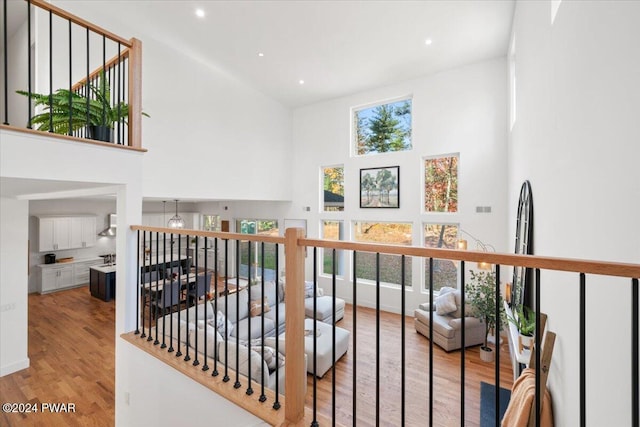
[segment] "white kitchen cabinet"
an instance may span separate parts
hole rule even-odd
[[[39,248],[40,252],[56,250],[71,249],[71,217],[51,217],[49,218],[40,218],[39,225]]]
[[[94,246],[97,238],[96,227],[96,216],[62,216],[58,217],[39,217],[39,251],[44,252],[60,250],[82,248]]]
[[[96,260],[82,261],[73,264],[73,271],[74,275],[73,284],[76,285],[82,285],[90,283],[90,267],[100,265],[105,262],[101,259]]]
[[[41,286],[40,293],[45,293],[55,291],[73,286],[74,286],[74,268],[72,264],[67,266],[58,266],[42,268]]]
[[[97,228],[96,230],[97,222],[95,216],[88,216],[84,217],[75,217],[71,218],[71,248],[84,248],[94,246],[97,240]]]

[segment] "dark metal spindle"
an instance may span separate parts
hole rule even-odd
[[[165,336],[166,326],[166,317],[164,311],[164,303],[163,306],[162,332],[162,341],[161,348],[167,348]],[[166,266],[166,233],[163,233],[163,262]],[[163,302],[167,299],[164,296],[164,292],[166,292],[166,280],[167,278],[165,273],[163,276]],[[173,292],[170,292],[170,316],[172,315],[173,299]],[[170,279],[169,285],[172,291],[173,284]],[[156,329],[158,329],[158,325],[156,325]]]
[[[465,309],[465,266],[464,261],[461,261],[461,307],[462,309],[461,326],[461,396],[460,396],[461,424],[464,427],[465,415],[465,347],[465,328],[466,330],[465,321],[466,316]]]
[[[265,243],[261,242],[261,293],[264,299],[265,291]],[[261,394],[259,398],[259,402],[265,402],[267,398],[265,394],[265,383],[269,372],[262,372],[261,390]],[[261,354],[264,360],[264,345],[265,317],[263,314],[261,317]],[[275,281],[276,300],[275,303],[279,304],[278,294],[277,291],[279,284],[279,280],[276,276]],[[276,316],[276,339],[279,339],[280,327],[279,320]]]
[[[181,315],[181,310],[178,310],[178,349],[175,355],[177,357],[182,356],[181,347],[181,329],[180,325]],[[174,256],[173,249],[174,235],[175,234],[171,233],[171,241],[172,243],[170,257],[170,268],[172,279],[173,281],[174,267]],[[180,235],[178,235],[178,263],[180,266],[180,254],[181,250]],[[178,274],[180,271],[180,267],[178,267]],[[176,280],[181,280],[178,276]]]
[[[336,357],[336,296],[337,291],[336,284],[336,251],[334,247],[332,250],[332,426],[336,426],[336,369],[335,365]],[[314,313],[314,326],[317,321],[315,318],[315,310]],[[314,285],[314,294],[316,292],[316,286]],[[314,256],[314,261],[317,259]],[[314,378],[315,376],[315,369],[314,371]],[[314,295],[314,299],[317,297]]]
[[[496,276],[495,284],[496,282],[495,297],[495,313],[496,323],[494,332],[496,352],[495,359],[495,415],[495,426],[500,427],[500,348],[500,333],[502,326],[500,321],[502,316],[500,316],[502,308],[500,305],[500,265],[496,264]]]
[[[251,250],[251,242],[249,239],[247,248],[248,254],[248,303],[247,301],[249,314],[251,311],[251,269],[252,265]],[[253,395],[251,372],[251,357],[249,356],[247,358],[247,364],[248,368],[247,370],[248,386],[246,392],[247,395]],[[248,349],[247,355],[251,354],[251,323],[249,320],[248,325],[248,341],[247,345]],[[264,303],[263,300],[259,303],[261,304],[260,311]],[[276,332],[277,328],[278,319],[276,316]],[[277,338],[277,332],[276,334],[276,340]]]
[[[141,291],[140,284],[140,267],[139,263],[140,257],[140,230],[138,230],[136,234],[137,236],[137,249],[136,272],[136,281],[137,285],[136,290],[136,328],[135,333],[136,335],[140,334],[139,326],[140,316],[140,308],[139,310],[140,302],[140,295]]]
[[[127,81],[126,79],[127,75],[125,72],[125,68],[122,68],[122,71],[120,71],[120,68],[125,66],[128,67],[128,59],[129,58],[125,57],[119,70],[120,75],[121,73],[122,85],[122,90],[121,97],[118,102],[124,102],[125,96],[127,92],[127,84],[126,86]],[[123,145],[128,145],[128,138],[126,144],[125,143],[125,127],[123,122],[120,127],[121,133],[122,131],[122,136],[119,140],[119,144]]]
[[[188,310],[189,306],[189,268],[186,267],[189,265],[188,258],[185,260],[186,280],[186,300],[185,304],[187,308],[186,313],[186,318],[187,326],[189,323],[189,314],[190,310]],[[186,350],[184,361],[188,361],[192,359],[191,358],[189,352],[190,343],[188,334],[186,338],[185,352]],[[182,235],[179,235],[178,246],[179,244],[178,256],[179,260],[179,264],[182,265],[180,258],[181,258],[181,245]],[[188,236],[187,234],[186,239],[187,245],[190,240],[189,234]],[[178,279],[181,281],[181,278]],[[180,271],[180,267],[178,270]],[[196,319],[193,320],[196,321]]]
[[[218,344],[217,340],[218,332],[218,289],[218,240],[217,236],[214,240],[214,294],[214,327],[215,331],[214,338],[214,367],[212,372],[212,376],[218,376],[219,374],[217,367],[218,361]],[[226,301],[226,295],[225,298]]]
[[[174,298],[173,292],[171,292],[170,301],[171,305],[170,310],[170,335],[169,340],[170,340],[168,352],[170,353],[174,352],[173,343],[173,314]],[[169,278],[171,287],[175,286],[173,282],[173,271],[172,267],[173,261],[173,233],[170,236],[170,263],[169,270],[171,274]],[[167,271],[166,262],[166,252],[165,250],[164,258],[165,266],[164,271],[165,281],[167,276],[166,271]],[[176,310],[179,317],[179,310],[180,312],[179,305]],[[165,234],[165,240],[166,238],[166,232]],[[179,328],[179,324],[178,322],[178,330]]]
[[[238,389],[242,386],[239,380],[239,350],[240,346],[239,339],[240,332],[236,333],[235,375],[235,379],[234,388]],[[236,259],[236,289],[239,294],[240,288],[240,249],[241,241],[236,239],[235,251]],[[240,300],[239,296],[235,298],[236,302],[236,315],[235,324],[238,325],[239,323],[239,300]]]
[[[28,41],[27,45],[28,57],[28,115],[27,129],[32,129],[32,123],[31,125],[32,115],[32,65],[31,42],[31,0],[27,0],[27,37]],[[5,49],[5,57],[6,59],[7,53]],[[6,12],[5,14],[5,20],[6,18]],[[6,42],[6,36],[5,39]]]
[[[352,421],[353,427],[356,427],[356,415],[355,417],[357,406],[357,334],[357,314],[356,316],[357,308],[357,271],[356,264],[357,252],[353,251],[353,276],[352,280],[353,296],[352,312],[353,334],[353,339],[352,343],[353,347],[353,361],[352,370],[353,368],[352,387],[353,391],[352,396]]]
[[[401,425],[405,426],[405,406],[406,402],[405,398],[406,376],[406,362],[405,340],[406,336],[405,323],[405,283],[406,279],[405,262],[405,255],[401,255],[401,260]]]
[[[4,83],[4,112],[5,112],[3,125],[9,125],[8,112],[8,59],[8,45],[7,22],[7,0],[3,0],[3,41],[4,53],[3,57]]]
[[[72,21],[68,20],[69,45],[69,122],[68,135],[73,135],[73,96],[72,89],[73,85],[72,78],[72,67],[73,69],[72,60]]]
[[[159,345],[158,334],[158,310],[160,302],[158,289],[159,283],[159,276],[156,280],[155,290],[156,288],[155,296],[156,300],[155,313],[155,321],[156,321],[154,345]],[[159,232],[156,232],[156,268],[158,268],[159,260]],[[164,293],[162,296],[162,302],[164,302]],[[166,279],[163,283],[164,284],[166,283]],[[165,291],[164,286],[162,291]]]
[[[105,94],[106,84],[106,38],[104,33],[102,38],[103,52],[103,59],[102,74],[102,78],[100,84],[101,85],[100,89],[100,93]],[[104,127],[106,124],[106,107],[105,102],[110,101],[106,99],[103,99],[98,101],[100,101],[102,105],[102,121],[101,123]]]
[[[86,123],[89,124],[90,122],[90,118],[89,114],[90,104],[89,88],[90,82],[90,32],[87,26],[86,33],[86,79],[85,83],[86,109],[87,110],[86,117]],[[84,131],[87,132],[87,130]]]
[[[580,273],[579,292],[579,324],[580,368],[579,366],[580,374],[580,427],[586,427],[586,277],[584,273]],[[536,322],[536,336],[538,325]]]
[[[142,269],[146,271],[146,231],[143,230],[143,240],[142,245],[145,250],[142,251],[145,253],[143,260],[143,264]],[[146,338],[145,329],[145,321],[144,308],[142,311],[142,333],[140,338]],[[145,301],[147,297],[150,297],[150,295],[147,296],[146,288],[145,287],[145,283],[141,283],[144,281],[139,281],[143,295]],[[143,273],[143,277],[145,277],[144,275]],[[139,260],[138,263],[139,265]],[[150,311],[150,306],[149,309]]]
[[[379,251],[376,255],[376,400],[375,404],[376,408],[376,426],[378,426],[380,422],[380,254]]]
[[[208,268],[208,239],[205,235],[204,240],[204,246],[203,250],[204,256],[204,272],[205,294],[204,296],[205,300],[205,313],[204,336],[204,363],[202,369],[203,371],[207,371],[209,367],[207,363],[207,345],[208,339],[207,330],[208,318],[206,314],[208,309],[210,309],[210,304],[208,299],[211,289],[211,278],[207,281],[207,275],[211,277]],[[214,311],[214,322],[216,314]]]
[[[278,410],[281,408],[281,404],[279,400],[279,381],[275,381],[275,400],[273,405],[273,409]],[[276,267],[275,276],[277,280],[279,277],[279,244],[275,243],[275,269]],[[275,354],[278,355],[279,353],[279,339],[275,339]],[[279,363],[276,363],[275,377],[279,379],[279,370],[280,368]],[[276,304],[276,319],[280,319],[279,312],[279,304]],[[276,300],[279,301],[279,297],[278,286],[276,286]]]
[[[117,74],[117,97],[116,101],[118,122],[117,123],[117,141],[116,139],[117,144],[121,144],[120,134],[121,124],[121,115],[120,92],[120,80],[122,64],[121,61],[121,44],[122,43],[118,42],[118,51]],[[206,255],[206,248],[205,253]],[[114,72],[115,75],[115,69]]]
[[[152,324],[152,307],[153,295],[151,281],[151,277],[149,277],[148,294],[149,292],[149,306],[148,329],[148,334],[147,341],[151,341],[153,339],[151,330]],[[149,261],[149,271],[151,271],[151,267],[152,257],[151,255],[153,246],[153,235],[151,231],[149,233],[149,246],[150,250]]]
[[[313,351],[312,355],[313,361],[313,389],[312,396],[313,400],[312,405],[313,417],[311,427],[318,427],[319,425],[317,418],[317,341],[317,322],[315,318],[315,314],[317,309],[317,279],[318,275],[317,270],[317,247],[313,246],[313,311],[314,315],[313,322]]]
[[[224,284],[225,282],[224,290],[225,298],[224,302],[225,312],[225,316],[228,312],[228,243],[228,239],[225,239],[225,248],[224,246],[225,256],[224,258],[225,262],[225,271]],[[225,353],[224,374],[223,378],[223,382],[228,382],[230,379],[228,373],[228,343],[229,333],[228,329],[225,323],[224,333]]]
[[[49,92],[49,132],[53,132],[53,69],[53,35],[52,37],[53,29],[53,14],[51,10],[49,10],[49,87],[50,85]]]
[[[639,282],[638,278],[632,278],[632,328],[631,326],[632,333],[631,341],[632,351],[631,358],[632,356],[632,377],[631,381],[632,385],[631,397],[632,407],[632,425],[636,427],[640,426],[640,408],[637,402],[640,402],[640,371],[639,367],[640,351],[640,340],[639,325],[640,321],[639,310]]]
[[[433,426],[433,356],[433,322],[430,321],[429,324],[429,427]],[[429,311],[432,312],[433,310],[433,289],[434,279],[433,274],[434,260],[430,256],[429,261]]]
[[[193,298],[195,307],[195,314],[194,323],[198,324],[197,323],[198,315],[198,276],[199,272],[198,253],[198,239],[196,236],[195,241],[194,255],[195,259],[195,270],[193,286],[193,296],[190,298]],[[198,357],[198,335],[196,327],[195,339],[194,337],[195,346],[193,366],[198,366],[200,363]],[[191,282],[187,279],[187,308],[190,304],[189,299],[190,299],[188,289],[189,291],[189,285]],[[206,311],[206,306],[205,309],[204,320],[205,326],[207,322]],[[187,242],[191,241],[187,237]],[[205,341],[206,339],[206,330],[205,332]],[[206,251],[205,254],[206,257]]]
[[[536,311],[535,344],[536,369],[535,376],[535,423],[536,427],[540,427],[540,416],[541,400],[540,389],[541,385],[540,381],[541,363],[542,336],[540,314],[541,313],[540,306],[540,268],[535,268],[535,307]]]

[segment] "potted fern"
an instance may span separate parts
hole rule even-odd
[[[122,120],[127,123],[129,108],[127,103],[119,102],[114,105],[111,104],[111,90],[102,70],[99,72],[97,86],[89,83],[88,87],[91,97],[87,97],[66,89],[59,89],[50,95],[31,93],[35,106],[43,107],[43,112],[32,117],[31,124],[35,129],[42,131],[51,131],[58,134],[69,134],[86,126],[88,138],[112,143],[113,124]],[[19,95],[30,96],[27,91],[16,91]],[[144,111],[143,115],[149,117]]]
[[[496,308],[496,282],[494,273],[484,271],[478,272],[470,271],[471,278],[466,287],[467,301],[472,308],[475,316],[483,320],[485,327],[485,336],[483,345],[481,347],[481,360],[489,362],[494,361],[493,349],[488,346],[488,335],[490,330],[495,330],[497,325]],[[504,310],[502,295],[500,295],[498,301],[500,320],[501,324],[506,323],[506,318]],[[500,331],[496,331],[497,336]]]
[[[522,347],[526,349],[530,348],[532,343],[535,330],[536,322],[535,312],[522,305],[515,306],[515,314],[508,314],[508,320],[515,325],[519,333],[519,341]]]

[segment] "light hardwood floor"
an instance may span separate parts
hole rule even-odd
[[[46,295],[31,294],[28,298],[28,320],[29,324],[28,353],[31,368],[0,378],[0,401],[22,403],[75,403],[76,413],[58,413],[0,414],[0,426],[114,426],[115,354],[114,350],[115,330],[115,301],[107,302],[91,297],[88,286]]]
[[[0,426],[114,426],[114,330],[115,302],[106,303],[90,296],[87,287],[76,289],[42,296],[34,294],[29,296],[29,346],[30,368],[0,379],[0,402],[73,402],[76,406],[76,414],[0,414]],[[380,426],[400,426],[400,315],[382,312],[381,316],[380,393]],[[429,340],[415,332],[412,317],[406,317],[406,426],[428,425],[428,362]],[[375,425],[375,310],[359,307],[357,326],[357,426]],[[460,351],[446,353],[434,344],[434,426],[460,426]],[[352,331],[349,351],[336,365],[336,424],[352,425],[352,404],[353,340],[352,307],[347,305],[344,319],[337,325]],[[494,365],[480,362],[478,346],[466,351],[465,426],[479,425],[480,381],[494,383]],[[327,416],[331,415],[332,369],[318,383],[318,412]],[[503,343],[501,353],[501,387],[511,388],[512,376],[507,345]],[[308,375],[307,408],[311,411],[313,378]]]

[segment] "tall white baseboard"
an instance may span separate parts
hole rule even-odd
[[[30,366],[30,361],[28,357],[26,359],[6,365],[0,366],[0,377],[2,377],[13,373],[27,368]]]

